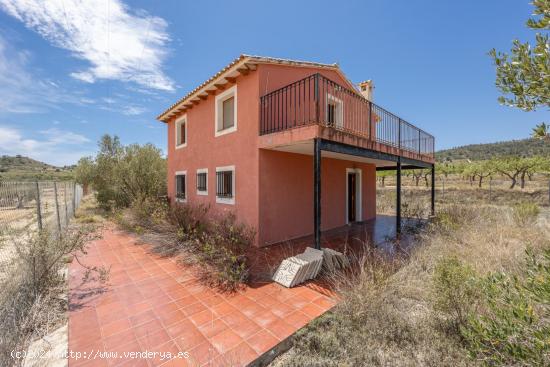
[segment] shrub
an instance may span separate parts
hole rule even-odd
[[[466,324],[470,315],[474,310],[479,294],[477,290],[477,280],[474,270],[469,266],[463,263],[455,257],[449,257],[441,260],[436,265],[433,279],[435,296],[434,299],[434,309],[447,315],[447,320],[453,328],[455,332],[459,332],[462,327]]]
[[[145,226],[157,225],[166,219],[169,208],[167,201],[161,197],[146,197],[148,196],[134,200],[131,206],[131,210],[134,217],[137,222]]]
[[[513,276],[502,273],[491,274],[483,281],[482,286],[484,305],[484,312],[478,315],[472,315],[466,327],[462,329],[462,334],[466,341],[471,356],[487,365],[550,365],[550,249],[546,249],[541,256],[535,256],[532,252],[527,252],[526,271],[525,276]]]
[[[171,207],[168,212],[168,219],[177,229],[178,238],[182,241],[192,240],[200,237],[208,230],[210,225],[208,215],[210,207],[206,205],[200,204],[196,205],[187,203],[178,203]]]
[[[234,213],[226,213],[212,223],[209,231],[204,231],[196,241],[198,245],[198,251],[197,255],[201,277],[209,284],[227,290],[233,290],[240,284],[244,283],[248,280],[249,272],[249,268],[247,262],[247,252],[252,244],[255,234],[254,230],[242,223],[237,223],[236,217]]]
[[[248,280],[249,272],[249,265],[247,259],[247,253],[254,240],[255,231],[247,225],[238,222],[234,212],[210,213],[210,207],[202,204],[180,203],[169,206],[162,200],[145,199],[133,204],[129,213],[125,211],[117,211],[113,218],[121,227],[134,232],[141,236],[144,242],[152,243],[154,251],[164,256],[174,256],[181,255],[182,261],[192,264],[196,264],[200,278],[208,284],[226,290],[232,290]]]
[[[115,208],[125,208],[137,201],[141,201],[147,198],[154,198],[166,194],[166,162],[159,149],[150,144],[146,144],[142,146],[135,144],[127,146],[122,145],[118,137],[114,136],[104,135],[99,142],[99,152],[95,158],[88,158],[80,160],[75,170],[77,180],[86,186],[90,185],[94,188],[99,206],[106,211]]]
[[[64,292],[65,278],[61,270],[65,263],[67,256],[78,251],[85,251],[84,245],[92,238],[90,227],[68,229],[62,236],[55,236],[45,231],[25,238],[19,238],[12,241],[18,256],[0,283],[0,341],[0,365],[18,365],[22,361],[12,359],[10,352],[15,351],[24,351],[31,339],[44,336],[48,329],[63,319],[67,306],[62,296]],[[93,272],[100,274],[100,279],[104,280],[107,274],[103,269],[91,268],[87,272],[87,276]]]
[[[517,204],[513,207],[513,211],[514,217],[516,221],[519,225],[524,225],[533,222],[537,217],[540,211],[539,207],[536,203],[528,202],[522,202]]]

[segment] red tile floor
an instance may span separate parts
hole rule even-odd
[[[105,230],[102,238],[89,244],[87,253],[71,263],[69,269],[69,349],[72,353],[69,359],[69,366],[204,366],[239,366],[251,363],[309,322],[334,306],[336,297],[320,286],[312,283],[288,289],[271,282],[257,282],[235,293],[222,293],[201,284],[190,267],[176,263],[174,259],[161,257],[150,252],[147,245],[138,245],[132,236],[111,228]],[[91,266],[103,266],[110,269],[108,281],[104,286],[96,280],[81,282],[87,271],[78,262]],[[188,358],[167,359],[167,353],[188,353]]]

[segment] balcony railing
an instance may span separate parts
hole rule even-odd
[[[260,135],[263,135],[312,124],[319,124],[339,130],[400,149],[432,157],[434,153],[434,137],[429,134],[361,96],[357,93],[342,86],[319,74],[313,74],[261,97]]]

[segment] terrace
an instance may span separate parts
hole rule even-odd
[[[432,187],[431,208],[434,213],[434,137],[428,133],[365,98],[357,92],[344,87],[320,74],[316,73],[260,97],[260,148],[314,156],[314,242],[316,247],[320,249],[321,235],[321,158],[327,157],[374,164],[377,170],[397,170],[397,195],[396,230],[399,235],[401,224],[401,169],[432,169]]]

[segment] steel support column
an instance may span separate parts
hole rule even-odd
[[[314,155],[313,159],[314,167],[314,175],[313,179],[314,185],[314,196],[313,200],[314,204],[314,246],[317,250],[321,248],[321,154],[320,143],[319,138],[314,138]]]
[[[396,181],[396,234],[399,235],[401,234],[401,161],[400,156],[397,160]]]
[[[435,215],[435,164],[433,164],[431,168],[431,214],[432,216]]]

